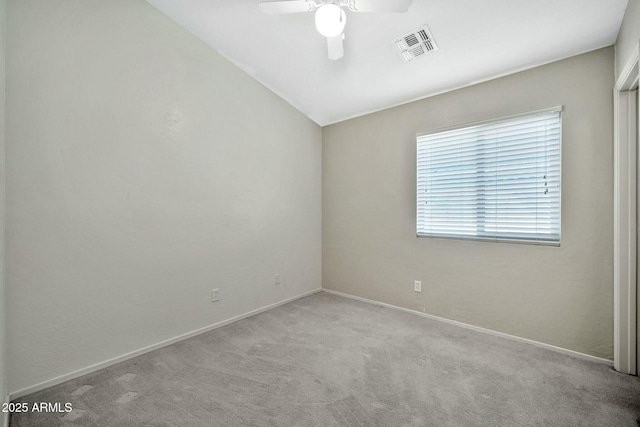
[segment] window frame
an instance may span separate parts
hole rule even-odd
[[[416,185],[414,193],[415,198],[415,230],[417,238],[425,238],[449,240],[457,240],[530,245],[539,246],[543,246],[560,247],[562,240],[562,182],[563,164],[562,160],[563,148],[563,125],[564,105],[557,106],[505,116],[497,117],[484,120],[442,127],[423,132],[417,133],[415,137],[415,153],[416,157],[415,166],[416,177],[415,182]],[[418,216],[417,193],[419,184],[418,163],[418,143],[419,137],[477,126],[500,122],[503,121],[552,112],[557,112],[559,116],[559,176],[558,197],[559,201],[558,206],[558,240],[540,240],[497,237],[466,236],[454,235],[449,236],[445,235],[427,235],[418,233]]]

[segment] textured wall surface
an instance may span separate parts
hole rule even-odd
[[[629,0],[627,7],[616,43],[615,49],[616,74],[618,76],[627,63],[631,56],[633,49],[637,47],[640,40],[640,0]]]
[[[609,47],[530,70],[323,128],[323,285],[327,288],[424,312],[610,359],[613,351],[613,195],[612,97],[614,57],[613,48]],[[552,247],[424,238],[415,238],[415,135],[420,132],[541,109],[563,104],[562,225],[562,247]],[[413,280],[422,280],[422,293],[413,292]]]
[[[7,277],[9,361],[9,385],[12,392],[321,287],[321,128],[143,0],[9,0],[8,5],[9,27],[7,51]],[[221,288],[221,301],[210,303],[210,289]],[[281,274],[282,284],[274,285],[274,274]]]

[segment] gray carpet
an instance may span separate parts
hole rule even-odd
[[[640,412],[640,379],[617,373],[608,366],[381,307],[320,293],[34,394],[19,400],[23,402],[72,402],[74,410],[67,414],[13,414],[11,427],[38,426],[358,426],[635,426]]]

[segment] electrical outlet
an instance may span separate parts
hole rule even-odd
[[[219,289],[212,289],[211,294],[211,302],[214,302],[219,301],[219,297],[220,291]]]
[[[421,292],[421,281],[415,280],[414,283],[414,291],[417,292]]]
[[[281,283],[281,279],[280,274],[276,274],[274,280],[274,284],[276,285],[280,285]]]

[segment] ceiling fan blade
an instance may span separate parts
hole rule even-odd
[[[261,11],[266,14],[280,14],[304,12],[313,11],[315,8],[315,3],[307,0],[292,0],[288,1],[283,1],[263,2],[258,5]]]
[[[397,13],[406,12],[412,3],[412,0],[355,0],[354,8],[350,10],[357,12],[374,12]]]
[[[332,60],[336,60],[342,58],[344,54],[344,49],[343,45],[344,33],[334,37],[327,37],[328,57]]]

